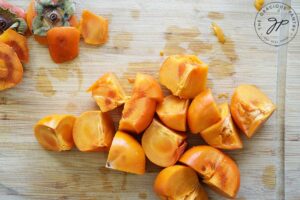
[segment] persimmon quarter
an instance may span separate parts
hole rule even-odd
[[[72,27],[57,27],[53,28],[47,32],[47,38],[49,51],[52,58],[54,62],[59,63],[61,63],[72,60],[78,56],[79,52],[79,47],[80,33],[76,28]]]
[[[113,135],[115,131],[113,122],[111,118],[108,113],[103,113],[100,111],[88,111],[81,114],[77,119],[74,125],[73,132],[73,136],[76,147],[81,151],[85,152],[96,151],[108,151],[112,143]]]
[[[182,200],[186,199],[197,200],[208,200],[207,194],[202,186],[199,181],[197,175],[194,170],[188,167],[180,165],[175,165],[166,168],[161,171],[157,176],[154,183],[154,190],[157,195],[163,200],[167,199]]]
[[[74,123],[76,119],[76,117],[69,115],[51,115],[42,119],[35,125],[34,130],[35,136],[42,147],[43,147],[48,150],[55,151],[63,151],[72,149],[74,145],[72,133]]]
[[[137,174],[143,174],[145,173],[146,161],[145,155],[143,150],[141,146],[133,137],[126,133],[121,131],[118,131],[115,135],[110,149],[109,151],[108,158],[106,163],[106,167],[108,168],[126,172]]]

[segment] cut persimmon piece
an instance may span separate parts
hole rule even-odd
[[[157,176],[154,183],[154,190],[157,195],[163,200],[167,199],[180,200],[188,199],[193,200],[208,200],[207,194],[204,189],[200,183],[196,172],[190,168],[185,166],[179,165],[175,165],[166,168],[161,171]]]
[[[4,33],[0,35],[0,42],[2,42],[8,45],[13,48],[16,53],[21,61],[25,63],[28,63],[29,59],[29,51],[27,42],[27,38],[24,36],[11,29],[7,29]]]
[[[121,131],[118,131],[115,135],[110,149],[109,151],[108,158],[106,163],[106,167],[111,169],[137,174],[143,174],[145,173],[146,161],[145,154],[142,148],[142,147],[133,137],[126,133]]]
[[[165,97],[162,103],[158,104],[156,110],[156,112],[162,122],[168,127],[177,131],[186,131],[186,125],[187,113],[189,104],[189,100],[185,99],[181,99],[175,96],[172,95],[168,95],[170,96]]]
[[[154,119],[149,127],[147,128],[142,137],[142,146],[148,159],[155,164],[162,167],[167,167],[175,164],[183,153],[187,145],[186,138],[186,134],[181,134],[177,133],[166,127],[156,120]]]
[[[79,49],[80,33],[76,28],[72,27],[56,27],[54,28],[53,28],[47,32],[47,38],[49,51],[52,58],[54,62],[59,63],[70,61],[77,57],[79,53]]]
[[[118,80],[117,76],[113,73],[106,73],[95,82],[87,91],[92,93],[92,95],[97,104],[102,112],[106,112],[112,110],[121,105],[125,103],[126,99],[126,96],[124,91]]]
[[[193,55],[174,55],[167,58],[162,65],[160,69],[159,76],[160,83],[165,86],[171,91],[173,95],[178,96],[181,98],[188,99],[193,98],[196,96],[206,88],[207,75],[208,71],[208,66],[197,57]]]
[[[199,133],[214,124],[221,120],[221,115],[218,107],[213,97],[212,93],[210,89],[206,89],[206,90],[202,92],[192,101],[190,106],[188,110],[188,124],[191,131],[193,134]]]
[[[214,32],[214,33],[218,39],[219,42],[223,44],[224,44],[226,40],[225,37],[224,33],[221,27],[214,22],[213,21],[211,25]]]
[[[162,90],[159,84],[152,76],[140,73],[137,73],[135,80],[133,89],[133,93],[132,97],[135,98],[148,97],[157,101],[158,102],[162,102],[164,97],[163,94]]]
[[[215,147],[215,148],[232,150],[233,149],[240,149],[243,147],[242,142],[239,136],[231,117],[229,106],[227,103],[222,103],[224,104],[219,105],[219,107],[221,114],[221,120],[216,123],[208,128],[204,130],[200,133],[202,137],[205,141],[207,143],[211,146]]]
[[[82,18],[80,22],[79,28],[85,43],[95,45],[101,45],[105,43],[108,39],[108,21],[105,17],[99,16],[85,9],[82,13]]]
[[[150,124],[152,121],[155,113],[156,105],[156,101],[150,98],[146,97],[141,97],[143,98],[132,98],[125,103],[124,109],[122,113],[122,117],[119,124],[119,129],[125,131],[138,134],[142,133]]]
[[[21,82],[23,75],[23,68],[21,63],[18,57],[13,48],[4,43],[0,42],[0,91],[16,86],[17,84]]]
[[[64,151],[72,149],[74,145],[72,132],[74,123],[76,119],[76,117],[69,115],[51,115],[42,119],[35,125],[34,130],[35,136],[42,147],[43,147],[48,150],[55,151]]]
[[[180,162],[190,167],[199,173],[203,178],[203,182],[207,184],[214,190],[220,194],[228,198],[234,198],[239,191],[240,183],[240,173],[238,168],[235,162],[228,156],[223,153],[217,149],[206,145],[197,146],[193,147],[185,152],[180,159]]]
[[[232,116],[234,120],[237,125],[248,138],[251,138],[264,123],[272,114],[275,111],[276,107],[268,97],[259,89],[253,85],[241,85],[236,88],[232,97],[231,102],[230,108]]]
[[[85,152],[98,151],[108,151],[112,143],[113,135],[115,131],[113,122],[111,118],[107,113],[103,113],[100,111],[88,111],[81,114],[77,119],[74,125],[73,132],[73,136],[76,147],[81,151]]]

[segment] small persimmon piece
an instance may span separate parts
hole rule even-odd
[[[211,146],[215,147],[215,148],[232,150],[233,149],[241,149],[243,146],[242,142],[239,136],[231,117],[229,106],[227,103],[222,103],[224,104],[219,105],[219,107],[221,115],[221,120],[216,123],[208,128],[204,130],[200,133],[202,137],[205,141],[207,143]]]
[[[145,173],[146,161],[145,154],[142,147],[133,137],[126,133],[121,131],[118,131],[115,135],[110,149],[109,151],[108,158],[106,163],[106,167],[112,169],[131,173],[138,174],[143,174]]]
[[[8,45],[13,48],[16,53],[21,61],[25,63],[28,63],[29,59],[29,51],[27,42],[27,38],[24,36],[11,29],[7,29],[4,33],[0,35],[0,42],[2,42]]]
[[[254,5],[258,12],[259,11],[260,11],[264,5],[265,1],[264,3],[264,0],[255,0],[254,3]]]
[[[105,43],[108,39],[108,21],[105,17],[99,16],[85,9],[82,13],[82,19],[81,19],[79,28],[85,42],[85,43],[95,45],[101,45]]]
[[[239,191],[240,183],[240,173],[238,168],[235,162],[228,156],[217,149],[209,146],[203,145],[195,146],[185,152],[180,159],[180,162],[190,167],[199,173],[203,178],[203,182],[209,185],[213,189],[220,194],[228,198],[234,198]]]
[[[197,175],[195,171],[188,167],[180,165],[175,165],[166,168],[161,171],[157,176],[154,183],[154,190],[157,195],[163,200],[167,199],[180,200],[188,199],[193,200],[208,200],[207,194],[204,189],[200,183]]]
[[[49,51],[52,58],[54,62],[59,63],[61,63],[72,60],[78,56],[79,52],[79,47],[80,33],[76,28],[72,27],[55,27],[53,28],[47,32],[47,38]]]
[[[42,119],[35,125],[34,130],[35,136],[42,147],[43,147],[48,150],[55,151],[64,151],[72,149],[74,145],[73,137],[72,132],[74,123],[76,119],[76,117],[69,115],[51,115]]]
[[[215,35],[217,36],[219,42],[223,44],[224,44],[226,40],[225,37],[224,33],[221,27],[214,22],[213,21],[211,25]]]
[[[156,105],[156,101],[150,98],[146,97],[141,97],[143,98],[132,98],[125,103],[124,109],[122,113],[122,117],[119,124],[119,129],[125,131],[131,132],[132,133],[139,134],[141,133],[149,126],[153,119],[155,113]]]
[[[34,35],[34,39],[40,44],[43,45],[48,46],[48,41],[47,36],[44,36]]]
[[[125,103],[126,97],[126,95],[117,77],[114,73],[106,73],[95,82],[87,91],[92,93],[92,95],[97,104],[102,112],[106,112],[112,110],[121,105]]]
[[[21,82],[23,75],[23,68],[21,63],[16,53],[13,48],[4,43],[0,42],[0,91],[16,86],[17,84]]]
[[[221,115],[218,107],[216,103],[215,102],[210,89],[206,89],[206,90],[202,92],[192,101],[190,106],[188,110],[188,124],[190,129],[192,133],[197,134],[214,124],[221,120]]]
[[[170,56],[165,60],[160,69],[159,76],[160,83],[165,86],[171,91],[173,95],[186,99],[194,98],[196,96],[206,88],[207,75],[208,71],[208,66],[197,57],[193,55],[174,55]]]
[[[155,164],[162,167],[167,167],[175,164],[183,153],[187,145],[186,138],[186,134],[181,134],[177,133],[166,127],[156,120],[154,119],[151,124],[146,130],[143,135],[142,140],[142,146],[148,159]]]
[[[162,102],[163,100],[163,93],[161,88],[159,84],[152,76],[140,73],[137,73],[135,80],[133,89],[133,93],[132,98],[136,98],[147,97],[155,100],[158,102]]]
[[[74,125],[73,132],[73,136],[76,147],[81,151],[85,152],[98,151],[108,151],[112,143],[113,135],[115,131],[113,122],[111,118],[107,113],[103,113],[100,111],[88,111],[81,114],[77,119]]]
[[[175,96],[171,95],[170,95],[166,97],[165,97],[163,101],[157,105],[156,112],[162,122],[168,127],[177,131],[186,131],[186,125],[187,113],[189,104],[189,100],[185,99],[181,99]]]
[[[241,85],[236,88],[232,97],[231,102],[230,108],[232,116],[234,120],[237,125],[248,138],[251,138],[264,123],[272,114],[275,111],[276,107],[268,97],[259,89],[253,85],[248,85],[244,84],[246,85]]]

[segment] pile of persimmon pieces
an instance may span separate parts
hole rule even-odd
[[[240,182],[240,173],[236,162],[218,149],[241,149],[243,145],[235,125],[250,138],[271,115],[276,107],[267,96],[255,86],[249,85],[241,85],[236,88],[232,97],[230,105],[223,103],[217,106],[211,91],[206,86],[208,66],[195,56],[189,55],[174,55],[167,58],[163,63],[159,72],[159,82],[171,91],[172,95],[164,97],[160,84],[153,77],[138,72],[134,81],[133,91],[130,97],[126,95],[116,76],[112,73],[105,74],[88,89],[92,94],[101,111],[89,111],[82,114],[77,118],[69,115],[53,115],[40,120],[35,127],[35,137],[45,149],[57,151],[70,150],[75,144],[78,149],[85,152],[94,151],[109,151],[106,167],[113,169],[136,174],[145,174],[146,157],[155,164],[165,168],[158,175],[154,184],[154,190],[161,199],[208,199],[207,195],[200,183],[197,174],[201,176],[204,183],[209,185],[213,190],[226,197],[234,198],[239,190]],[[199,134],[208,145],[201,145],[192,147],[187,150],[187,130],[194,134]],[[116,134],[113,122],[108,112],[123,104],[124,107]],[[133,136],[141,134],[141,143]]]

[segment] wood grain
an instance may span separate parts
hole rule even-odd
[[[76,150],[62,153],[47,152],[41,148],[34,137],[32,127],[43,116],[53,113],[68,113],[78,115],[83,111],[98,109],[90,96],[85,91],[102,73],[113,71],[118,75],[127,92],[132,90],[126,78],[133,78],[136,72],[144,72],[158,77],[159,66],[166,56],[159,56],[162,50],[168,55],[174,53],[189,53],[198,55],[202,60],[210,64],[209,83],[216,97],[221,94],[229,94],[229,98],[217,98],[219,102],[229,101],[234,88],[241,83],[257,84],[280,108],[284,108],[279,114],[275,113],[251,141],[242,136],[245,149],[236,151],[227,151],[237,162],[241,171],[241,187],[237,199],[250,200],[264,200],[283,199],[294,200],[299,199],[300,161],[300,125],[299,59],[300,51],[300,39],[299,34],[289,45],[287,56],[286,77],[286,96],[278,97],[278,80],[283,77],[278,76],[278,48],[266,45],[256,35],[253,24],[256,13],[252,0],[215,0],[189,1],[175,0],[148,0],[77,1],[78,17],[81,10],[85,8],[108,18],[110,22],[110,39],[103,47],[93,47],[80,42],[80,56],[70,63],[58,65],[51,61],[47,48],[38,44],[31,38],[29,39],[30,55],[30,63],[25,66],[25,72],[22,84],[13,89],[0,93],[0,199],[157,199],[152,189],[153,181],[160,168],[148,162],[146,175],[138,176],[105,169],[106,153],[81,153]],[[210,28],[211,21],[217,22],[224,30],[228,42],[224,46],[218,43]],[[204,143],[197,135],[189,138],[190,146]],[[26,8],[30,0],[10,0],[14,4]],[[111,113],[117,126],[121,109]],[[222,198],[206,187],[211,199],[222,199]],[[293,1],[293,8],[300,13],[300,3]],[[265,179],[272,180],[272,187],[265,184]],[[263,173],[273,168],[275,173]],[[283,128],[279,129],[279,121]]]

